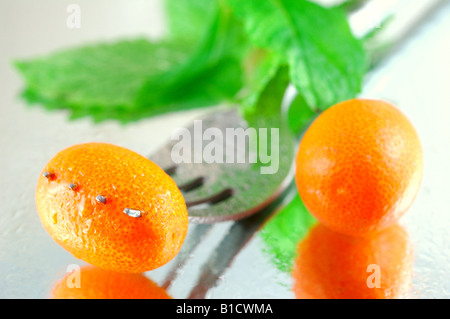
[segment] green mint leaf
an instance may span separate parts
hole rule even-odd
[[[238,103],[241,104],[243,109],[255,109],[257,103],[259,102],[260,96],[267,87],[269,83],[276,75],[283,63],[282,59],[278,54],[258,49],[253,49],[244,61],[244,78],[245,86],[238,99]]]
[[[98,105],[88,108],[81,104],[75,104],[70,101],[54,100],[48,98],[29,88],[24,91],[22,95],[28,103],[44,105],[48,110],[62,109],[71,110],[70,119],[76,119],[84,117],[89,117],[95,122],[101,122],[108,119],[113,119],[121,122],[126,123],[157,115],[164,113],[197,108],[201,106],[213,105],[211,101],[218,101],[221,97],[225,99],[234,94],[240,87],[233,82],[230,83],[227,79],[241,73],[241,67],[234,60],[228,61],[223,59],[221,64],[212,70],[207,70],[203,73],[199,74],[197,78],[191,78],[191,82],[186,82],[184,86],[178,89],[174,87],[157,96],[159,103],[145,107],[134,107],[128,108],[103,105]],[[217,87],[220,87],[220,91],[217,91]]]
[[[268,54],[260,61],[252,75],[254,77],[252,89],[248,95],[243,98],[241,103],[244,116],[251,125],[259,125],[258,121],[266,124],[270,121],[272,125],[283,126],[290,128],[292,134],[299,135],[312,121],[318,114],[309,107],[302,95],[298,94],[292,98],[291,102],[285,101],[287,90],[290,83],[289,72],[289,68],[284,64],[280,58],[273,54]]]
[[[282,117],[282,103],[285,92],[289,84],[289,69],[285,66],[280,66],[259,93],[254,104],[250,104],[243,109],[243,115],[251,127],[276,127],[285,126]]]
[[[364,6],[370,0],[347,0],[335,6],[347,12],[352,12],[357,10]]]
[[[367,68],[366,56],[361,42],[352,35],[344,12],[338,8],[325,8],[313,3],[303,0],[229,0],[228,2],[237,16],[243,20],[248,35],[255,45],[275,52],[283,56],[289,65],[291,81],[311,108],[321,110],[326,108],[336,103],[353,97],[360,92],[363,78]]]
[[[110,44],[97,44],[66,50],[28,61],[18,61],[15,65],[24,77],[27,89],[25,95],[28,101],[45,103],[48,108],[66,108],[89,112],[113,110],[133,110],[135,97],[151,74],[161,74],[185,61],[188,50],[187,47],[179,42],[175,43],[169,42],[153,43],[144,39],[118,41]]]
[[[172,69],[164,74],[149,77],[137,96],[136,104],[139,108],[148,107],[155,109],[167,109],[166,105],[183,104],[189,108],[196,107],[211,106],[232,99],[241,88],[243,76],[241,61],[247,49],[247,45],[240,24],[227,9],[220,5],[216,12],[215,18],[210,26],[204,39],[189,58],[181,65]]]
[[[278,69],[264,87],[258,94],[255,104],[243,105],[241,109],[243,117],[246,121],[249,127],[256,129],[258,136],[258,141],[266,139],[265,143],[258,143],[257,148],[253,151],[258,154],[271,154],[278,157],[280,163],[284,163],[280,167],[279,174],[287,174],[281,176],[286,176],[292,165],[292,159],[295,155],[295,151],[296,141],[295,136],[286,124],[285,118],[283,117],[282,104],[286,89],[289,84],[289,69],[284,65],[280,65]],[[263,164],[259,162],[254,165],[254,169],[259,169]],[[270,134],[264,134],[265,130],[270,130]],[[274,130],[278,133],[275,135],[271,134]],[[271,145],[277,145],[274,150]],[[273,153],[278,151],[278,156]],[[272,138],[278,138],[274,142]]]
[[[303,132],[312,122],[320,113],[315,111],[310,108],[305,100],[301,94],[298,94],[293,100],[289,106],[286,117],[289,127],[295,134],[299,134]]]
[[[173,38],[188,40],[196,42],[203,38],[207,30],[207,28],[215,17],[218,6],[218,0],[165,0],[165,10],[169,36]]]
[[[161,82],[157,83],[157,79],[147,82],[141,91],[136,101],[137,108],[146,112],[146,116],[151,116],[163,113],[205,107],[214,106],[230,99],[238,92],[242,85],[241,79],[242,70],[238,60],[230,58],[224,58],[216,63],[204,67],[189,76],[181,75],[177,80],[166,82],[168,78],[161,77]]]

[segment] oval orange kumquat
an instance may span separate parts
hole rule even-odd
[[[104,143],[86,143],[67,148],[54,156],[45,167],[38,181],[36,192],[36,205],[42,224],[54,240],[76,257],[100,268],[122,272],[140,273],[160,267],[170,261],[179,251],[187,233],[188,225],[188,216],[185,201],[175,182],[162,169],[145,157],[122,147]]]
[[[323,112],[310,126],[301,140],[296,159],[296,182],[300,196],[310,213],[326,226],[336,231],[351,235],[362,235],[381,230],[393,224],[409,209],[417,194],[421,183],[423,167],[421,145],[417,132],[407,118],[396,108],[387,102],[375,100],[353,99],[336,105]]]

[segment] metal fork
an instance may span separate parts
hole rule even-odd
[[[183,266],[197,246],[208,234],[212,228],[214,223],[228,221],[237,221],[232,225],[226,240],[222,242],[218,251],[220,258],[211,257],[207,268],[213,270],[203,272],[201,282],[210,284],[201,286],[193,293],[192,298],[200,298],[217,279],[228,265],[230,261],[243,244],[257,229],[273,210],[274,206],[281,202],[292,184],[294,169],[292,160],[295,149],[295,138],[286,127],[279,128],[279,151],[277,155],[278,169],[275,174],[261,174],[261,165],[250,163],[248,151],[250,143],[249,139],[244,141],[245,145],[236,145],[235,136],[228,132],[241,129],[241,132],[248,132],[249,127],[236,109],[225,109],[197,121],[183,132],[193,138],[190,151],[193,155],[188,163],[175,163],[172,152],[179,140],[172,140],[150,157],[153,161],[161,166],[176,182],[182,192],[185,199],[191,224],[196,224],[193,232],[189,234],[179,254],[174,262],[175,266],[168,274],[162,286],[167,289],[177,274],[177,270]],[[201,155],[204,132],[210,128],[214,128],[216,135],[225,136],[225,141],[217,141],[217,147],[229,146],[223,152],[233,154],[232,158],[228,157],[229,163],[206,163]],[[243,155],[247,159],[242,163],[236,163],[237,158]]]
[[[236,109],[227,109],[216,112],[200,121],[196,121],[186,130],[193,139],[191,163],[174,163],[172,151],[179,141],[171,140],[149,158],[165,169],[168,174],[172,176],[182,192],[186,201],[191,224],[196,224],[193,232],[189,234],[179,254],[171,264],[174,265],[165,278],[162,287],[168,289],[176,277],[179,271],[188,261],[192,253],[207,236],[216,222],[234,221],[228,232],[202,267],[199,279],[187,298],[194,299],[205,298],[206,294],[216,283],[219,278],[230,265],[233,259],[270,216],[291,197],[295,194],[296,190],[293,180],[294,172],[293,161],[299,136],[294,136],[284,127],[280,127],[279,168],[277,173],[264,175],[250,163],[205,163],[202,157],[202,151],[203,135],[208,128],[213,128],[223,136],[227,136],[227,129],[249,129],[247,124]],[[444,0],[430,0],[427,6],[410,16],[408,21],[399,26],[386,37],[392,45],[388,51],[382,51],[375,61],[380,62],[402,45],[416,29],[446,1]],[[292,100],[292,87],[287,92],[284,104]],[[238,156],[244,150],[234,147],[231,152]]]

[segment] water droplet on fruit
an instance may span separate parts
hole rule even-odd
[[[124,211],[124,213],[131,217],[137,218],[142,216],[141,212],[142,211],[128,208],[125,208]]]
[[[106,204],[106,197],[101,195],[97,195],[96,197],[96,201],[100,203]]]

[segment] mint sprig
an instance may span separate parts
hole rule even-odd
[[[131,39],[108,43],[96,43],[80,47],[67,49],[44,56],[16,63],[16,67],[22,75],[25,83],[24,98],[31,104],[40,104],[51,110],[62,109],[70,111],[72,118],[88,116],[98,122],[109,119],[127,122],[164,113],[200,107],[206,107],[226,103],[242,107],[244,114],[251,110],[257,114],[262,105],[260,97],[282,67],[287,69],[287,81],[295,85],[300,95],[289,110],[289,125],[296,132],[318,112],[342,100],[354,97],[359,93],[364,75],[367,69],[367,58],[361,41],[352,36],[343,7],[326,8],[305,0],[167,0],[165,9],[168,23],[167,37],[157,42],[144,39]],[[279,109],[282,103],[274,98],[269,103],[277,103],[275,107]],[[272,115],[281,117],[281,111]]]

